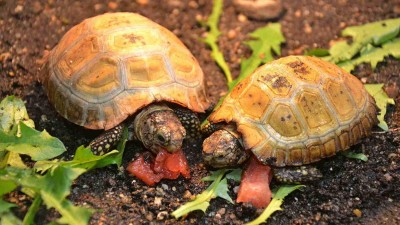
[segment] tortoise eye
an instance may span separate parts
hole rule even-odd
[[[165,135],[159,134],[157,134],[156,138],[161,142],[165,142],[166,140],[164,136]]]

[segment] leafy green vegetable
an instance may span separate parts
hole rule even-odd
[[[0,152],[5,150],[16,153],[29,155],[35,161],[48,159],[53,158],[61,154],[66,150],[63,144],[60,140],[49,135],[46,131],[40,132],[28,126],[24,122],[19,122],[21,136],[20,137],[0,131],[0,140],[2,140],[0,143]]]
[[[213,7],[212,12],[208,19],[205,25],[209,28],[209,32],[204,40],[206,44],[212,49],[211,56],[213,58],[223,71],[226,77],[228,83],[232,81],[232,77],[231,73],[222,53],[219,49],[217,43],[219,35],[221,34],[218,28],[218,24],[220,16],[222,13],[223,4],[223,0],[214,0],[213,3]]]
[[[370,44],[369,44],[362,49],[361,49],[359,57],[353,59],[338,63],[338,66],[342,67],[346,71],[350,72],[354,69],[356,65],[367,62],[371,64],[372,69],[375,69],[377,64],[382,61],[383,61],[385,56],[391,55],[397,58],[400,58],[400,39],[395,39],[391,41],[386,43],[380,47],[375,47]]]
[[[269,217],[276,211],[282,210],[281,206],[285,197],[292,192],[304,186],[305,185],[284,185],[280,187],[279,187],[278,191],[274,194],[272,199],[270,203],[260,216],[254,220],[246,224],[247,225],[257,225],[266,222]]]
[[[343,154],[343,155],[348,158],[358,159],[366,162],[367,160],[368,162],[368,158],[365,154],[361,153],[356,153],[349,151],[345,151],[341,153]]]
[[[400,26],[400,18],[392,19],[384,20],[366,24],[365,25],[348,27],[342,31],[342,36],[348,36],[352,37],[353,41],[351,44],[347,44],[347,42],[342,41],[335,44],[329,51],[330,55],[327,59],[332,62],[337,63],[349,60],[358,54],[363,49],[369,44],[376,45],[380,45],[393,39],[399,34]]]
[[[24,104],[22,100],[13,96],[9,96],[5,98],[0,102],[0,131],[9,134],[13,134],[20,137],[19,127],[20,121],[24,122],[28,127],[34,128],[34,122],[29,117],[26,109]]]
[[[7,168],[0,170],[0,181],[3,182],[5,181],[12,182],[16,185],[24,187],[24,188],[41,196],[45,204],[49,207],[55,208],[62,216],[59,221],[70,224],[87,224],[91,214],[91,210],[81,207],[73,206],[71,202],[65,198],[70,194],[70,188],[74,179],[87,170],[84,169],[76,168],[56,167],[52,173],[47,173],[43,176],[36,174],[31,169],[23,169],[11,167],[7,167]]]
[[[182,217],[192,211],[199,210],[206,211],[210,203],[209,203],[211,199],[218,197],[224,198],[231,203],[234,202],[228,194],[227,179],[240,180],[240,173],[241,175],[240,169],[233,170],[227,169],[220,169],[222,170],[212,171],[210,176],[205,177],[201,180],[206,181],[213,181],[209,187],[204,191],[201,194],[197,195],[195,199],[179,207],[179,208],[170,214],[176,218]],[[230,172],[229,175],[225,173]]]
[[[376,104],[380,110],[380,114],[378,115],[378,119],[380,123],[377,125],[380,127],[384,130],[386,131],[388,130],[388,126],[386,122],[384,121],[384,117],[386,113],[386,108],[388,104],[395,104],[394,99],[388,97],[387,95],[382,88],[384,84],[367,84],[365,85],[364,85],[366,89],[374,98],[376,102]]]
[[[65,151],[64,145],[56,138],[50,136],[46,131],[40,132],[33,129],[33,124],[27,115],[25,107],[20,99],[12,97],[8,97],[0,103],[0,206],[0,225],[7,224],[31,224],[42,202],[49,208],[55,208],[61,215],[57,222],[64,224],[87,224],[93,211],[84,207],[75,206],[66,198],[70,193],[72,182],[81,174],[91,169],[103,167],[112,164],[120,165],[128,134],[127,129],[124,130],[123,136],[117,148],[119,151],[114,150],[102,156],[97,156],[93,154],[89,148],[79,147],[72,161],[40,161],[53,158]],[[14,216],[10,210],[14,205],[1,199],[3,195],[13,191],[16,187],[20,187],[23,192],[34,199],[23,221]],[[21,159],[20,154],[29,155],[36,163],[35,167],[38,171],[47,172],[43,175],[36,174],[33,169],[27,168]]]
[[[234,86],[242,80],[249,75],[263,63],[265,63],[274,60],[273,53],[280,55],[281,53],[280,45],[286,41],[281,31],[281,25],[278,23],[271,23],[266,26],[258,29],[248,35],[253,39],[245,42],[249,46],[252,51],[252,55],[248,58],[242,60],[241,65],[241,70],[240,74],[237,79],[232,82],[228,82],[229,90],[232,90]]]

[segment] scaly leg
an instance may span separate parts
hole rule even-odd
[[[89,145],[91,149],[95,155],[102,155],[110,151],[112,147],[113,147],[117,144],[121,137],[123,131],[124,125],[120,124],[115,127],[111,129],[106,131],[92,141]]]

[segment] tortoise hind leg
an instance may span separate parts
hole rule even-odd
[[[201,137],[200,126],[200,121],[196,114],[190,110],[185,108],[177,107],[177,108],[173,110],[179,119],[182,125],[185,129],[187,134],[186,138],[191,138],[195,139],[199,137]]]
[[[113,147],[117,144],[120,139],[121,138],[124,126],[120,124],[115,127],[111,129],[106,131],[99,136],[94,139],[89,145],[92,151],[95,155],[102,155],[110,151],[112,147]]]
[[[307,182],[316,180],[322,177],[322,175],[320,171],[316,168],[312,166],[295,166],[291,167],[273,168],[274,178],[277,180],[282,183],[291,184],[293,184]]]

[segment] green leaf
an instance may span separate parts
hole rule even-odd
[[[51,160],[53,161],[40,161],[36,163],[34,167],[37,171],[42,173],[50,169],[53,169],[60,166],[72,168],[82,168],[88,170],[99,168],[114,164],[120,166],[121,164],[126,142],[128,137],[128,131],[125,127],[121,139],[117,147],[118,150],[113,150],[101,156],[95,155],[93,153],[89,147],[80,146],[76,151],[73,159],[69,161]]]
[[[49,135],[46,131],[40,132],[28,126],[24,123],[20,122],[21,137],[17,137],[11,134],[8,134],[3,131],[0,131],[0,140],[3,140],[0,143],[0,152],[5,150],[16,153],[28,155],[35,161],[43,160],[53,158],[61,154],[66,150],[62,142],[58,139]]]
[[[388,130],[388,126],[384,119],[386,112],[386,108],[388,104],[395,104],[394,99],[388,97],[387,95],[382,88],[384,84],[366,84],[364,86],[371,96],[373,96],[376,102],[377,107],[380,109],[380,114],[378,115],[378,119],[380,123],[377,125],[380,127],[384,130],[386,131]]]
[[[253,39],[245,42],[249,46],[252,51],[252,55],[248,58],[242,60],[241,65],[241,71],[237,79],[232,82],[228,82],[229,90],[232,90],[234,86],[253,72],[257,68],[263,63],[265,63],[274,60],[273,53],[280,55],[281,53],[280,45],[286,41],[281,31],[281,25],[278,23],[271,23],[266,26],[258,29],[248,35]]]
[[[232,204],[234,204],[234,203],[231,197],[229,196],[228,191],[227,179],[225,178],[220,181],[220,182],[217,186],[215,190],[215,195],[218,197],[220,197],[226,200]]]
[[[229,179],[239,182],[241,181],[242,169],[238,168],[237,169],[233,169],[231,172],[226,175],[226,178]]]
[[[341,153],[343,154],[343,155],[348,158],[358,159],[364,161],[364,162],[368,161],[368,157],[365,154],[361,153],[357,153],[349,151],[345,151]]]
[[[28,117],[27,111],[24,104],[22,100],[13,96],[9,96],[5,98],[0,102],[0,131],[8,134],[12,134],[20,137],[20,133],[19,124],[20,122],[24,122],[28,127],[34,128],[34,122]]]
[[[72,168],[80,168],[84,169],[89,170],[96,168],[100,168],[112,164],[116,164],[116,156],[118,155],[118,151],[114,150],[103,155],[99,156],[93,154],[90,148],[86,148],[81,146],[76,150],[74,158],[70,161],[61,161],[57,160],[47,161],[40,161],[36,163],[34,167],[37,171],[42,173],[50,169],[54,169],[60,166]]]
[[[310,56],[323,57],[327,56],[329,55],[329,51],[328,49],[318,48],[314,48],[316,49],[312,49],[305,52],[304,55]]]
[[[392,19],[384,20],[366,24],[365,25],[348,27],[342,31],[342,36],[350,36],[353,38],[353,42],[350,44],[348,44],[344,41],[338,42],[330,48],[330,56],[329,61],[336,63],[344,61],[350,60],[360,52],[363,48],[369,44],[380,45],[393,39],[399,34],[400,26],[400,18],[396,19]]]
[[[10,212],[7,212],[1,215],[0,213],[0,225],[21,225],[22,223],[22,221]]]
[[[73,206],[71,202],[65,198],[70,194],[70,190],[73,180],[87,170],[78,168],[68,168],[59,166],[52,171],[43,176],[36,174],[30,169],[23,169],[10,167],[0,170],[0,180],[6,180],[11,181],[24,188],[32,191],[40,195],[47,207],[56,209],[62,216],[60,220],[62,223],[75,224],[87,224],[91,214],[91,210],[81,207]]]
[[[4,155],[0,156],[0,168],[3,168],[8,165],[11,166],[21,168],[25,168],[27,167],[22,160],[19,154],[14,152],[3,151]]]
[[[285,197],[292,192],[304,186],[305,185],[282,185],[274,195],[270,203],[260,216],[254,220],[246,224],[247,225],[257,225],[266,222],[269,217],[276,211],[282,210],[281,206]]]
[[[24,225],[28,225],[33,224],[34,220],[36,214],[39,209],[42,202],[42,198],[38,195],[36,195],[30,207],[23,220],[22,224]]]
[[[223,71],[226,77],[228,83],[232,81],[232,77],[231,73],[222,53],[219,49],[217,43],[220,32],[218,29],[218,25],[219,19],[222,13],[223,5],[223,0],[214,0],[213,3],[213,7],[211,15],[208,18],[206,25],[209,29],[209,31],[204,41],[211,49],[212,50],[211,55],[212,59],[213,58]]]
[[[209,181],[213,180],[213,181],[209,187],[204,191],[200,194],[196,196],[196,198],[192,201],[186,203],[171,213],[171,215],[175,217],[175,218],[179,218],[189,213],[190,212],[198,210],[202,210],[204,212],[206,211],[209,205],[210,200],[218,196],[217,193],[226,196],[220,192],[222,192],[221,187],[219,187],[221,184],[222,179],[225,174],[227,170],[224,169],[213,172],[211,176],[205,178],[205,180]],[[225,181],[225,185],[226,183],[226,179],[224,179]]]
[[[18,206],[12,203],[7,202],[1,199],[0,200],[0,215],[4,213],[9,212],[12,207],[15,207]]]
[[[377,64],[385,59],[383,58],[390,55],[391,55],[397,58],[400,58],[400,39],[395,39],[385,44],[381,47],[375,47],[369,44],[367,45],[362,49],[361,48],[360,56],[351,60],[349,60],[338,63],[338,66],[342,67],[346,71],[350,72],[354,69],[356,65],[358,65],[362,63],[370,63],[373,70],[374,69],[375,69]]]
[[[17,186],[13,181],[9,180],[4,180],[0,179],[0,197],[14,190]]]

